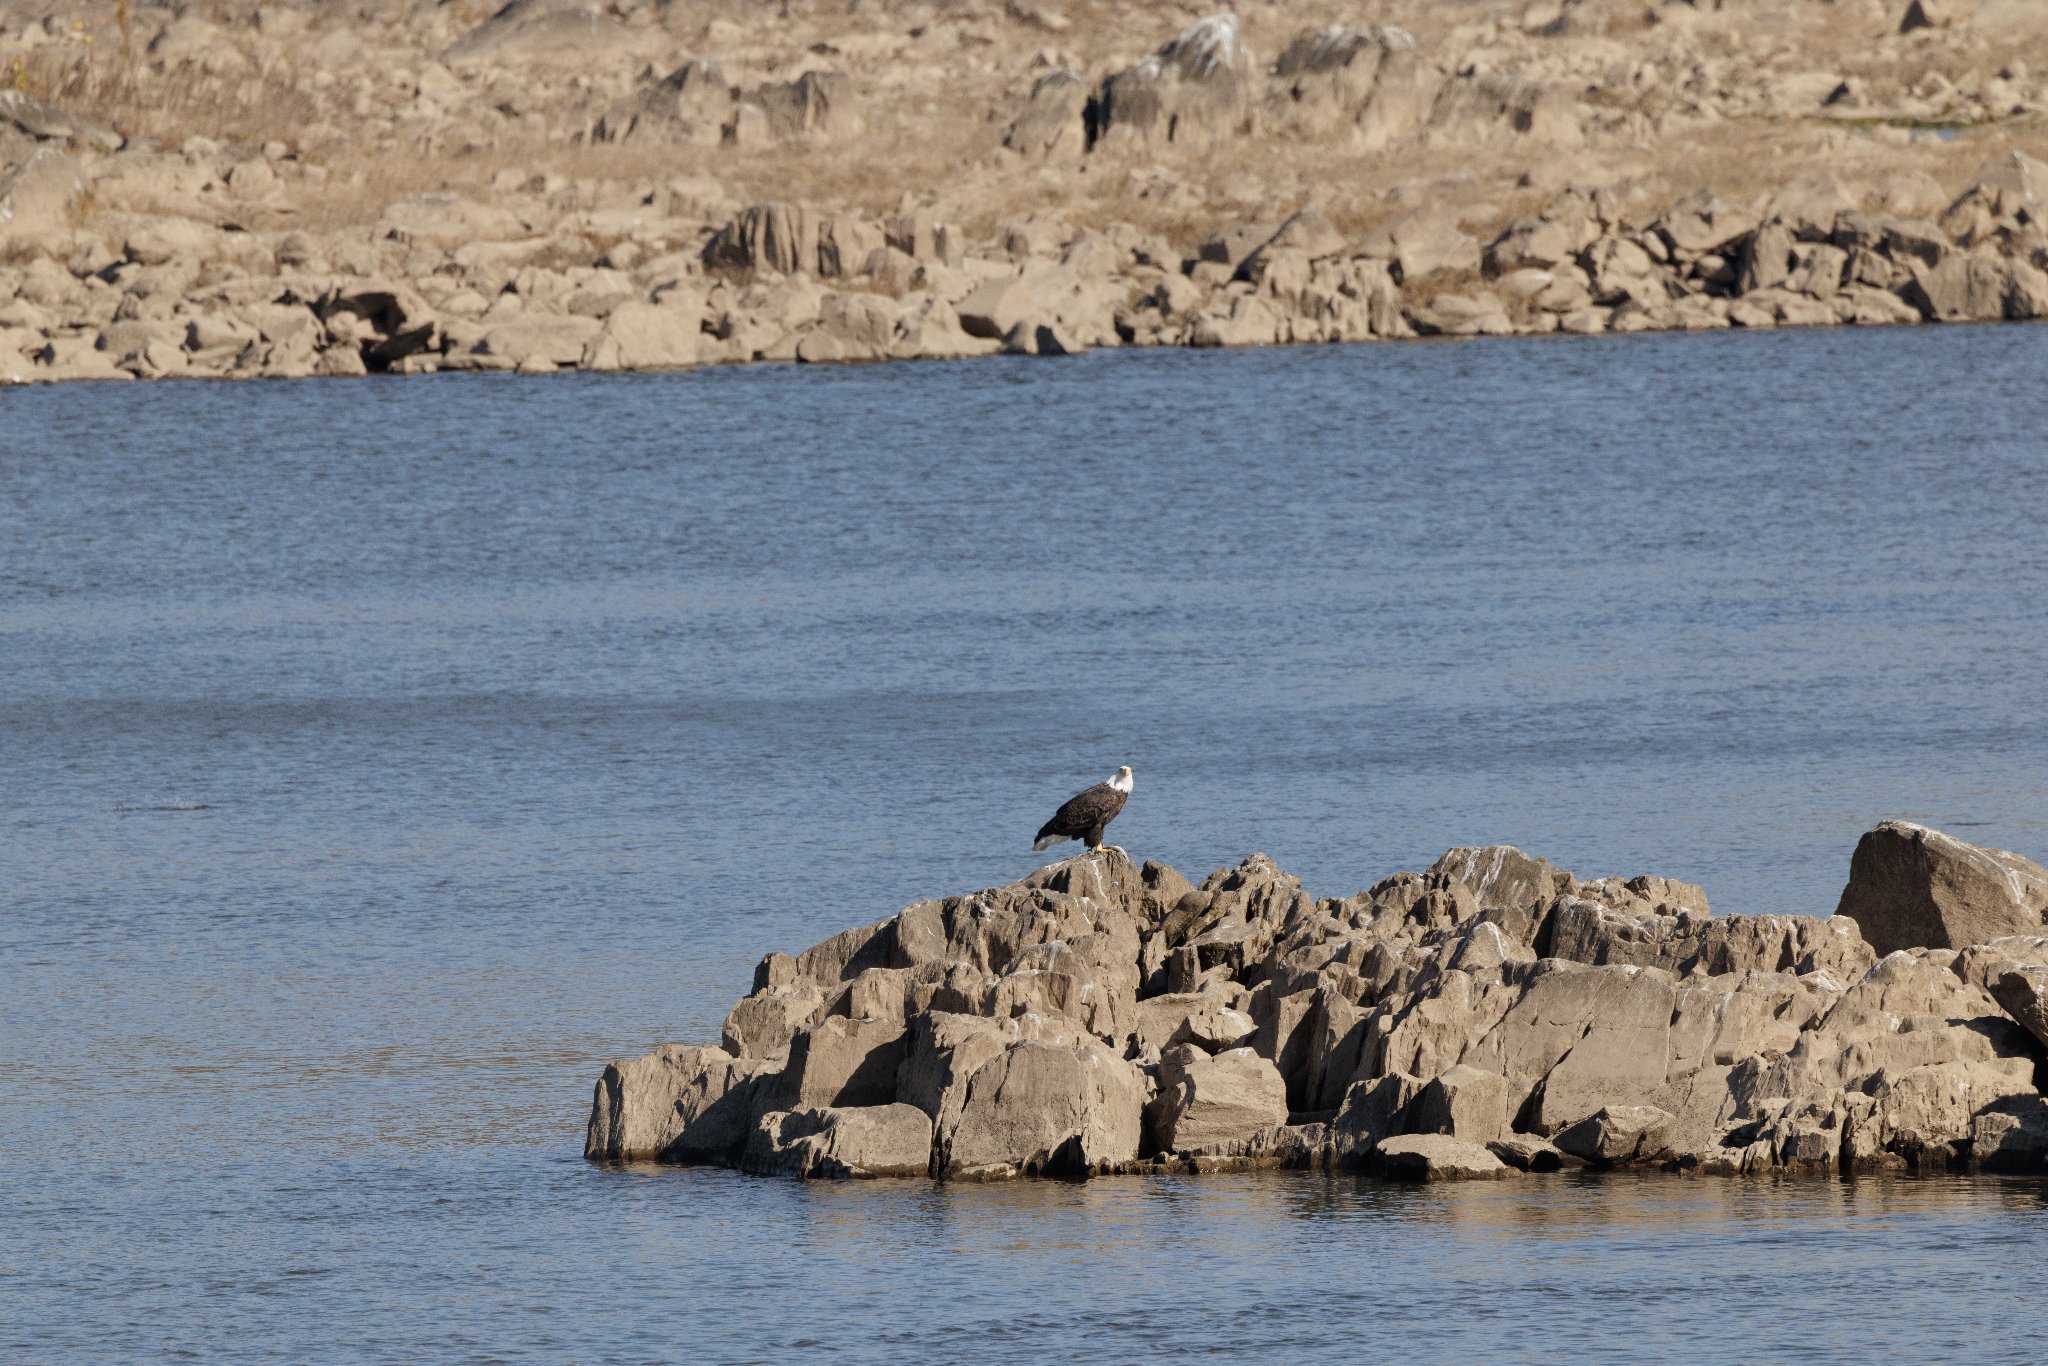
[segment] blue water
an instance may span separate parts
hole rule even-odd
[[[2039,857],[2048,853],[2048,329],[2009,327],[1489,342],[630,376],[101,386],[0,391],[0,1357],[34,1360],[750,1360],[825,1348],[862,1359],[1140,1357],[1800,1355],[2037,1359],[2048,1243],[2042,1182],[1793,1183],[1541,1178],[1479,1190],[1409,1192],[1293,1175],[962,1188],[899,1183],[808,1188],[711,1171],[605,1171],[578,1157],[591,1080],[606,1058],[712,1037],[761,953],[1031,869],[1030,834],[1059,799],[1129,762],[1139,784],[1114,836],[1195,876],[1262,848],[1320,893],[1345,894],[1460,843],[1510,840],[1585,874],[1656,872],[1700,882],[1721,911],[1827,913],[1860,830],[1898,814]]]

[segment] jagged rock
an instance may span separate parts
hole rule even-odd
[[[1852,859],[1849,879],[1838,904],[1837,914],[1853,918],[1872,947],[1882,955],[1907,947],[1963,948],[2005,936],[2040,933],[2048,913],[2048,869],[2014,853],[1972,845],[1933,829],[1901,821],[1886,821],[1861,837]]]
[[[1523,1134],[1508,1134],[1487,1144],[1487,1149],[1508,1166],[1527,1172],[1549,1172],[1582,1166],[1585,1160],[1566,1153],[1540,1137]]]
[[[1585,1160],[1610,1165],[1660,1161],[1670,1155],[1674,1116],[1656,1106],[1607,1106],[1557,1133],[1552,1140],[1557,1149]]]
[[[1702,911],[1681,910],[1671,915],[1620,908],[1574,896],[1560,897],[1549,914],[1548,955],[1589,964],[1631,964],[1664,968],[1681,974],[1750,971],[1833,972],[1838,980],[1854,980],[1874,963],[1875,955],[1852,920],[1839,916],[1824,920],[1802,916],[1758,917],[1711,917]]]
[[[723,1160],[736,1151],[749,1132],[754,1083],[767,1070],[760,1061],[736,1059],[721,1049],[667,1045],[641,1058],[610,1063],[597,1085],[585,1145],[585,1157],[610,1159]]]
[[[1942,321],[1976,321],[2017,320],[2048,316],[2048,276],[2023,261],[2009,259],[1986,247],[1949,255],[1936,266],[1917,268],[1902,294],[1927,318]]]
[[[1159,1069],[1160,1094],[1152,1106],[1155,1133],[1160,1147],[1169,1152],[1196,1154],[1220,1152],[1287,1123],[1289,1113],[1284,1081],[1275,1065],[1248,1047],[1236,1048],[1212,1056],[1189,1044],[1172,1051]]]
[[[719,66],[700,57],[687,62],[611,108],[600,118],[591,135],[598,142],[663,139],[710,146],[719,143],[732,105],[731,91]]]
[[[722,1046],[734,1056],[760,1058],[785,1056],[796,1032],[810,1023],[825,1008],[824,994],[812,983],[805,981],[756,991],[738,1002],[727,1016],[722,1035]]]
[[[1238,131],[1248,115],[1257,67],[1240,39],[1237,15],[1223,12],[1195,22],[1139,64],[1104,78],[1083,112],[1089,148],[1123,142],[1189,142]]]
[[[2038,1174],[2048,1170],[2048,1096],[2017,1096],[1982,1109],[1973,1117],[1970,1136],[1970,1153],[1973,1164],[1985,1171]]]
[[[1139,1152],[1146,1087],[1137,1070],[1097,1041],[1069,1044],[1019,1042],[980,1067],[968,1081],[957,1111],[943,1115],[939,1134],[940,1170],[946,1176],[969,1179],[1003,1178],[1022,1174],[1085,1175],[1135,1161]]]
[[[70,151],[84,151],[94,149],[113,150],[124,141],[112,127],[38,100],[21,89],[0,90],[0,128],[11,127],[41,142],[61,144]]]
[[[1340,129],[1348,129],[1366,151],[1384,147],[1420,126],[1427,117],[1437,84],[1435,73],[1420,60],[1413,37],[1400,28],[1332,26],[1297,36],[1282,53],[1273,72],[1284,88],[1279,119],[1307,134],[1325,136]]]
[[[1703,188],[1673,204],[1654,225],[1679,260],[1693,260],[1710,255],[1726,255],[1736,250],[1743,239],[1756,229],[1756,219],[1749,211],[1722,198],[1710,189]]]
[[[2017,150],[1997,157],[1981,169],[1973,183],[1942,214],[1939,225],[1963,248],[2017,234],[2027,225],[2039,225],[2048,207],[2048,165]]]
[[[1049,157],[1083,151],[1085,143],[1084,111],[1088,102],[1088,87],[1083,77],[1070,67],[1060,66],[1037,78],[1024,108],[1004,130],[1003,146],[1030,157]]]
[[[905,1057],[906,1029],[900,1020],[851,1018],[835,1015],[796,1032],[791,1039],[787,1063],[768,1090],[773,1108],[791,1110],[814,1107],[870,1106],[895,1102],[898,1071]]]
[[[1502,1179],[1517,1174],[1483,1145],[1442,1134],[1421,1134],[1392,1137],[1381,1141],[1372,1151],[1369,1168],[1391,1179],[1422,1182]]]
[[[2048,1047],[2048,966],[2031,965],[2005,971],[1990,985],[1991,994],[2010,1016],[2029,1031],[2044,1047]]]
[[[632,36],[618,21],[577,0],[512,0],[445,51],[442,59],[453,65],[471,65],[489,61],[529,62],[580,65],[630,50]]]
[[[1255,1035],[1258,1026],[1248,1013],[1232,1008],[1225,997],[1211,993],[1168,993],[1139,1002],[1136,1009],[1136,1039],[1145,1053],[1156,1057],[1183,1043],[1191,1043],[1211,1053],[1237,1048]]]
[[[1506,1078],[1459,1063],[1432,1079],[1416,1099],[1409,1122],[1415,1133],[1443,1134],[1480,1143],[1490,1143],[1507,1132],[1510,1117],[1507,1110],[1508,1088]]]
[[[2048,932],[2005,937],[1966,949],[1903,949],[1876,961],[1851,918],[1711,916],[1700,887],[1657,877],[1583,879],[1504,847],[1451,851],[1426,874],[1398,873],[1355,897],[1316,901],[1261,854],[1191,885],[1172,870],[1105,852],[1053,866],[1009,886],[912,906],[796,955],[769,955],[727,1025],[729,1049],[670,1049],[609,1069],[593,1107],[590,1151],[822,1172],[824,1120],[796,1112],[907,1106],[930,1123],[936,1175],[979,1177],[1257,1166],[1403,1163],[1425,1175],[1445,1150],[1408,1139],[1495,1145],[1488,1157],[1525,1170],[1577,1162],[1670,1164],[1707,1171],[1836,1170],[2032,1162],[2036,1065],[2048,1040]],[[131,370],[150,365],[151,326],[124,324]]]
[[[751,1173],[806,1178],[926,1176],[931,1161],[933,1126],[931,1118],[916,1106],[894,1103],[867,1107],[813,1108],[764,1114],[750,1133],[741,1162],[742,1169]]]
[[[1304,261],[1310,262],[1345,251],[1346,241],[1316,204],[1309,203],[1295,213],[1274,233],[1245,256],[1237,268],[1237,277],[1257,281],[1263,277],[1266,262],[1274,253],[1289,251],[1298,253]]]
[[[711,238],[704,248],[703,258],[707,268],[772,271],[787,274],[818,270],[819,221],[811,212],[799,206],[781,203],[750,205]]]
[[[747,105],[761,111],[767,136],[784,141],[815,135],[842,135],[859,131],[860,121],[852,107],[850,79],[842,72],[808,71],[793,81],[760,86],[744,97]]]
[[[1403,285],[1442,271],[1476,271],[1482,264],[1479,243],[1461,230],[1455,217],[1443,211],[1419,209],[1395,218],[1370,234],[1360,246],[1360,254],[1390,261]]]

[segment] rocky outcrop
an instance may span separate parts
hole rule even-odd
[[[650,369],[731,363],[1072,354],[1115,345],[1212,347],[1665,330],[2032,320],[2048,316],[2048,169],[2034,156],[2048,73],[2014,56],[2033,35],[2010,4],[1974,15],[1927,0],[1903,37],[1833,6],[1795,6],[1759,24],[1751,6],[1500,0],[1395,9],[1311,29],[1286,5],[1219,12],[1148,32],[1143,11],[1008,4],[781,10],[516,0],[488,13],[445,4],[366,12],[289,0],[199,12],[41,0],[0,17],[0,379],[25,381]],[[404,290],[404,309],[334,303]],[[1858,21],[1869,24],[1848,67],[1838,45]]]
[[[1401,1180],[1493,1179],[1587,1164],[1729,1173],[1971,1166],[2037,1170],[2048,1161],[2048,1113],[2036,1076],[2048,1054],[2048,934],[2002,934],[1960,948],[1996,866],[2028,885],[2008,856],[1888,822],[1859,845],[1844,908],[1939,927],[1947,941],[1872,948],[1851,917],[1712,915],[1700,887],[1656,876],[1586,880],[1507,846],[1453,849],[1424,873],[1399,873],[1352,897],[1315,899],[1261,854],[1193,884],[1172,869],[1104,851],[1054,865],[1011,885],[916,905],[794,955],[769,954],[714,1047],[670,1047],[607,1067],[593,1102],[586,1155],[718,1163],[806,1177],[924,1173],[954,1180],[1274,1166],[1355,1166]]]
[[[1223,12],[1195,22],[1139,64],[1106,77],[1083,109],[1088,148],[1133,144],[1210,141],[1242,130],[1253,100],[1256,64],[1241,40],[1237,15]]]
[[[1901,821],[1887,821],[1865,835],[1856,848],[1837,914],[1855,919],[1867,941],[1881,953],[1918,948],[1963,948],[2008,936],[2040,934],[2048,917],[2048,869],[2016,854],[1969,844],[1938,831]]]

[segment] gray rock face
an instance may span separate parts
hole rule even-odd
[[[1285,1165],[1367,1167],[1414,1180],[1547,1170],[1584,1162],[1734,1173],[1986,1165],[2035,1171],[2048,1142],[2035,1068],[2048,1047],[2048,940],[2035,899],[2048,884],[2032,863],[1910,826],[1885,826],[1860,846],[1843,913],[1830,918],[1711,916],[1701,888],[1661,877],[1583,879],[1507,847],[1453,850],[1426,873],[1399,873],[1352,897],[1316,900],[1262,854],[1192,884],[1172,870],[1105,851],[1055,865],[1009,886],[918,904],[794,955],[770,953],[724,1026],[725,1048],[669,1047],[607,1068],[594,1100],[585,1152],[594,1157],[718,1162],[807,1177],[921,1171],[956,1180]],[[1858,923],[1887,927],[1894,948],[1879,958]]]
[[[749,1127],[755,1080],[763,1071],[760,1064],[734,1058],[720,1049],[669,1045],[641,1058],[610,1064],[597,1085],[586,1140],[585,1157],[606,1159],[725,1160],[744,1142]]]
[[[1444,1135],[1428,1134],[1385,1139],[1373,1151],[1370,1167],[1391,1179],[1424,1182],[1501,1179],[1517,1175],[1516,1170],[1505,1164],[1484,1145]]]
[[[968,1179],[1004,1178],[1022,1174],[1086,1175],[1131,1163],[1138,1157],[1145,1083],[1135,1067],[1093,1040],[1073,1045],[1021,1042],[980,1068],[968,1082],[957,1113],[940,1134],[940,1168],[944,1175]]]
[[[804,1177],[903,1177],[927,1175],[931,1159],[933,1127],[930,1117],[914,1106],[895,1103],[871,1107],[823,1108],[771,1112],[762,1116],[751,1133],[740,1165],[750,1173]]]
[[[1161,1149],[1178,1153],[1205,1154],[1221,1151],[1286,1124],[1288,1113],[1285,1083],[1276,1066],[1249,1047],[1235,1048],[1212,1057],[1191,1046],[1184,1046],[1160,1068],[1161,1095],[1154,1104],[1156,1138]]]
[[[1861,837],[1852,859],[1849,878],[1836,911],[1855,920],[1867,942],[1880,954],[1911,948],[1963,948],[2005,936],[2041,933],[2048,908],[2048,869],[2013,853],[1971,845],[1935,830],[1905,822],[1887,821]]]
[[[1554,1144],[1559,1150],[1582,1159],[1609,1165],[1658,1159],[1670,1154],[1676,1118],[1656,1106],[1606,1106],[1555,1135]]]
[[[1192,142],[1234,132],[1248,115],[1257,70],[1240,38],[1237,15],[1221,12],[1193,23],[1142,63],[1106,77],[1086,106],[1084,117],[1089,147],[1110,143]]]

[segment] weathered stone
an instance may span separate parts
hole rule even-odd
[[[900,1103],[866,1107],[815,1108],[764,1114],[750,1133],[741,1164],[747,1172],[807,1178],[902,1177],[927,1175],[931,1161],[933,1126],[931,1118],[917,1107]]]
[[[1256,67],[1240,39],[1237,15],[1223,12],[1195,22],[1141,63],[1104,78],[1084,110],[1088,147],[1106,143],[1199,142],[1238,132],[1249,111]]]
[[[1455,216],[1440,210],[1421,209],[1397,217],[1370,234],[1359,247],[1361,254],[1389,261],[1403,285],[1442,271],[1476,271],[1481,265],[1480,243],[1462,231]]]
[[[801,1108],[884,1105],[896,1100],[896,1078],[905,1054],[906,1031],[901,1021],[831,1017],[796,1032],[791,1041],[787,1064],[772,1086],[773,1108],[793,1110]]]
[[[1849,878],[1836,911],[1855,920],[1865,938],[1880,954],[1913,947],[1963,948],[2008,935],[2040,934],[2048,913],[2048,870],[2017,854],[1968,844],[1931,828],[1889,820],[1862,836],[1852,858]]]
[[[1540,1137],[1523,1134],[1508,1134],[1487,1143],[1487,1149],[1508,1166],[1527,1172],[1551,1172],[1584,1165],[1584,1159],[1566,1153]]]
[[[1502,1076],[1459,1064],[1431,1079],[1415,1102],[1409,1125],[1414,1132],[1443,1134],[1487,1144],[1507,1132],[1510,1117],[1507,1111],[1508,1084]]]
[[[966,1179],[1004,1178],[1022,1174],[1087,1175],[1136,1161],[1147,1089],[1135,1068],[1100,1044],[1090,1041],[1074,1045],[1018,1042],[974,1072],[956,1116],[942,1116],[939,1143],[941,1174]]]
[[[586,342],[580,362],[582,368],[593,370],[631,370],[676,368],[694,365],[701,355],[702,315],[696,300],[691,296],[670,297],[659,303],[635,301],[619,304],[608,312],[598,333]]]
[[[815,215],[800,206],[783,203],[768,203],[749,206],[711,238],[702,253],[706,266],[718,269],[774,271],[785,274],[818,270],[819,223]]]
[[[1088,102],[1088,87],[1083,77],[1070,67],[1060,66],[1045,73],[1035,81],[1024,108],[1004,131],[1003,146],[1029,157],[1047,157],[1079,152],[1084,148],[1086,129],[1082,114]]]
[[[611,1063],[597,1084],[586,1138],[585,1157],[610,1159],[723,1160],[738,1150],[749,1132],[754,1085],[766,1070],[760,1061],[737,1059],[720,1049],[669,1045],[641,1058]]]
[[[1627,1106],[1607,1106],[1557,1133],[1552,1140],[1557,1149],[1591,1162],[1613,1165],[1660,1161],[1669,1155],[1674,1117],[1662,1109],[1649,1105]]]
[[[1250,1048],[1236,1048],[1211,1056],[1190,1045],[1177,1049],[1160,1068],[1161,1093],[1152,1106],[1157,1144],[1162,1150],[1180,1153],[1215,1152],[1287,1123],[1288,1110],[1285,1084],[1276,1066]]]
[[[1372,1151],[1368,1168],[1394,1180],[1425,1182],[1504,1179],[1516,1173],[1482,1144],[1439,1134],[1422,1134],[1391,1137],[1381,1141]]]
[[[1334,25],[1297,36],[1276,62],[1273,74],[1285,88],[1278,121],[1308,135],[1324,137],[1342,131],[1366,151],[1385,147],[1425,123],[1437,86],[1436,72],[1420,58],[1414,38],[1400,28]]]

